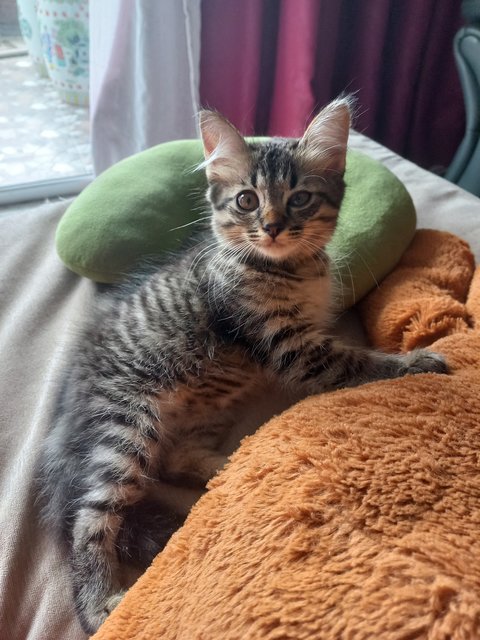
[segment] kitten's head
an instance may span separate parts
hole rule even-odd
[[[228,246],[237,248],[244,256],[257,255],[275,262],[306,259],[319,252],[331,238],[336,225],[337,217],[344,191],[343,177],[350,120],[350,108],[348,99],[340,99],[329,104],[311,123],[300,140],[276,139],[262,143],[248,143],[234,127],[218,113],[204,110],[200,114],[200,126],[205,156],[204,165],[209,183],[208,198],[212,206],[212,224],[217,237]]]

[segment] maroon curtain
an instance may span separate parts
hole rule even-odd
[[[312,115],[322,106],[342,92],[356,93],[358,101],[357,129],[423,166],[447,167],[464,133],[464,112],[463,99],[452,50],[453,37],[462,23],[459,0],[202,0],[201,103],[223,113],[245,133],[291,136],[299,135]]]

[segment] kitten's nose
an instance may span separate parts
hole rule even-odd
[[[284,223],[278,222],[274,222],[276,223],[268,223],[263,225],[263,230],[274,240],[285,227]]]

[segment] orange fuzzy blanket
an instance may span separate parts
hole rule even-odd
[[[380,382],[308,398],[263,426],[255,435],[245,440],[225,470],[212,481],[210,491],[197,503],[186,522],[94,637],[98,640],[183,639],[187,640],[282,639],[480,639],[480,320],[480,269],[474,273],[473,259],[464,241],[443,232],[421,231],[395,271],[363,302],[361,311],[373,343],[386,350],[409,349],[431,343],[449,359],[451,376],[427,374]]]

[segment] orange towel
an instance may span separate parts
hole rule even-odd
[[[466,243],[455,236],[444,232],[429,230],[419,230],[410,246],[395,269],[360,305],[365,330],[373,345],[383,350],[393,352],[406,351],[430,345],[439,338],[449,334],[466,331],[471,325],[471,316],[464,305],[474,270],[474,259]]]
[[[95,640],[226,640],[379,638],[478,639],[480,634],[480,335],[473,320],[480,317],[480,269],[474,274],[469,296],[465,301],[473,272],[473,260],[464,242],[448,234],[420,231],[402,263],[361,306],[375,344],[392,349],[407,348],[444,335],[434,346],[451,362],[452,374],[408,376],[308,398],[267,423],[243,443],[225,470],[211,482],[210,491],[196,504],[186,522],[97,633]]]

